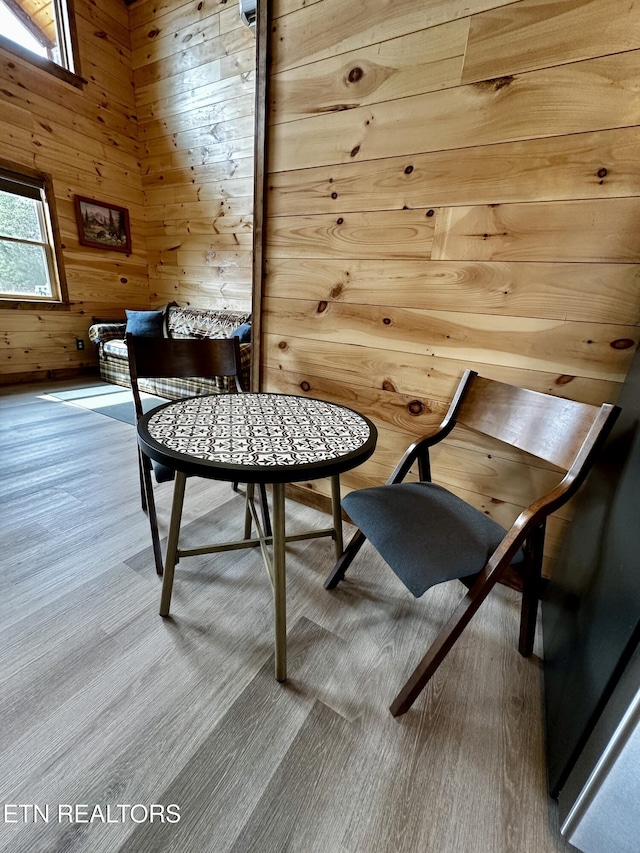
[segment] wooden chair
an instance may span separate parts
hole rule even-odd
[[[532,654],[541,575],[546,518],[569,500],[584,480],[620,409],[612,405],[593,406],[480,378],[475,371],[466,371],[440,428],[409,446],[386,485],[353,491],[341,503],[358,529],[324,584],[327,589],[335,588],[367,538],[416,598],[435,584],[456,578],[462,580],[469,589],[389,709],[395,717],[408,710],[489,593],[510,565],[522,576],[522,603],[519,650],[524,657]],[[508,531],[451,492],[431,482],[429,448],[446,438],[458,424],[500,440],[557,466],[566,473],[557,485],[522,511]],[[405,476],[417,461],[419,482],[403,483]]]
[[[144,414],[138,382],[140,378],[204,378],[227,377],[231,393],[242,393],[239,376],[241,364],[239,341],[237,337],[225,339],[176,339],[136,336],[127,333],[126,338],[129,357],[129,369],[137,421]],[[158,575],[163,575],[163,564],[152,480],[152,473],[158,483],[175,479],[175,471],[151,460],[138,448],[138,454],[142,507],[149,517],[155,565]],[[265,488],[262,484],[260,488],[263,522],[267,536],[271,534],[271,528]],[[253,497],[253,488],[249,485],[247,495]]]

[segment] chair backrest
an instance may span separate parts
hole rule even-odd
[[[238,337],[214,339],[177,339],[137,336],[127,334],[126,339],[129,356],[129,370],[137,417],[142,416],[142,407],[138,386],[138,378],[202,378],[229,377],[233,383],[233,388],[238,392],[242,391],[240,381],[241,359],[239,341]]]
[[[472,429],[505,442],[568,471],[576,464],[582,465],[593,454],[612,426],[619,410],[613,404],[591,405],[521,388],[478,376],[474,371],[466,371],[447,417]]]

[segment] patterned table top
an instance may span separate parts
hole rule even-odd
[[[377,438],[376,429],[368,419],[349,408],[306,397],[265,393],[247,393],[196,397],[170,403],[151,412],[141,419],[138,426],[139,440],[143,451],[156,460],[185,472],[220,479],[236,479],[240,470],[256,482],[289,482],[336,473],[355,467],[372,454]]]

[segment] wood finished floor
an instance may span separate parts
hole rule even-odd
[[[158,617],[160,584],[153,569],[146,516],[140,511],[134,428],[109,417],[42,398],[43,392],[74,383],[6,389],[0,395],[1,674],[0,678],[1,804],[49,806],[49,822],[34,821],[30,810],[0,816],[0,852],[245,853],[544,853],[574,850],[557,833],[555,805],[545,791],[540,658],[523,659],[517,654],[518,600],[514,591],[501,587],[491,596],[412,710],[402,718],[392,719],[387,707],[462,591],[455,581],[414,600],[370,548],[363,551],[340,588],[329,594],[321,585],[333,562],[330,540],[313,540],[288,547],[289,682],[280,686],[273,678],[271,591],[257,551],[185,559],[177,566],[171,619]],[[188,482],[184,543],[241,534],[242,500],[228,485],[194,480]],[[58,823],[56,810],[62,804],[112,805],[179,805],[180,822]],[[317,511],[288,502],[288,529],[327,522]],[[172,487],[157,487],[160,518],[166,532]]]

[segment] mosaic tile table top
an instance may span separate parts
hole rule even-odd
[[[218,477],[223,469],[238,467],[263,474],[261,480],[267,482],[278,471],[277,481],[293,481],[309,477],[316,468],[319,476],[326,476],[322,471],[326,467],[329,473],[336,473],[336,465],[347,470],[372,454],[377,435],[375,428],[368,419],[348,408],[319,400],[299,396],[263,393],[246,394],[197,397],[175,402],[162,407],[141,420],[139,430],[143,450],[149,449],[153,459],[160,452],[164,464],[174,462],[179,470],[196,474],[183,466],[201,463],[203,468],[211,468],[209,476]]]

